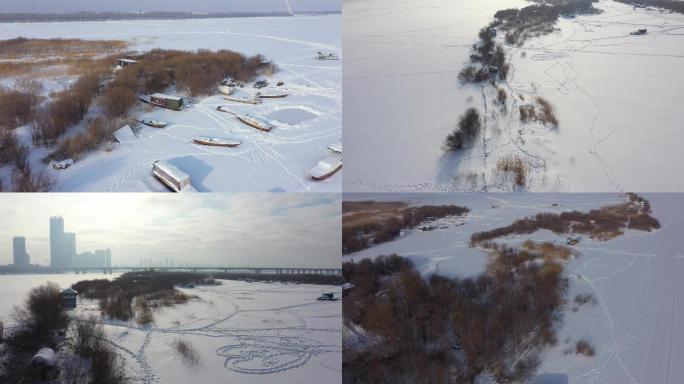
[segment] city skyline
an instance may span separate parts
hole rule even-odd
[[[66,194],[32,195],[30,203],[16,195],[0,195],[0,213],[9,224],[0,228],[0,264],[12,264],[12,238],[18,236],[26,238],[26,247],[31,255],[31,264],[50,265],[50,238],[49,217],[62,216],[67,224],[68,232],[75,233],[78,240],[76,252],[109,248],[114,256],[113,265],[138,266],[141,259],[151,258],[155,263],[174,258],[177,265],[188,264],[251,266],[337,267],[339,263],[341,238],[340,215],[340,197],[333,195],[310,196],[303,194],[231,194],[206,196],[200,195],[180,198],[176,195],[144,196],[129,194],[110,196],[95,194],[80,194],[75,197]]]

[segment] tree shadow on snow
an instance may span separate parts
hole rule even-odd
[[[458,174],[458,167],[464,156],[464,150],[456,152],[445,152],[439,159],[437,163],[437,171],[436,180],[438,184],[454,185],[455,181],[454,179]]]

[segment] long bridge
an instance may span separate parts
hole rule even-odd
[[[114,272],[122,272],[133,271],[131,272],[146,271],[181,272],[215,272],[234,273],[259,274],[288,275],[336,275],[338,276],[342,274],[342,268],[322,268],[278,267],[241,267],[211,266],[195,266],[173,267],[144,267],[122,266],[117,266],[113,267],[53,267],[45,268],[45,272],[55,273],[72,272],[76,273],[99,272],[106,274],[111,274]]]

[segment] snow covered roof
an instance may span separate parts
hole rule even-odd
[[[123,58],[118,59],[119,62],[134,63],[138,63],[138,61],[136,60],[129,59]]]
[[[121,143],[123,143],[135,138],[135,135],[133,131],[129,125],[126,125],[121,128],[115,131],[114,134],[115,138]]]
[[[175,166],[167,162],[159,160],[161,161],[155,161],[154,165],[168,175],[176,180],[181,181],[185,179],[189,179],[189,175],[188,175]]]
[[[37,363],[48,366],[54,366],[56,363],[56,355],[54,350],[50,348],[41,348],[32,358],[30,363]]]

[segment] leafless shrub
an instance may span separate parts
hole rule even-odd
[[[46,157],[44,161],[55,160],[73,159],[78,160],[82,154],[95,150],[100,147],[103,143],[114,141],[113,132],[123,124],[124,120],[120,119],[111,120],[107,120],[103,118],[96,118],[88,121],[86,131],[71,137],[62,141],[56,150]]]
[[[536,101],[540,108],[539,115],[538,113],[537,117],[540,121],[545,124],[547,123],[557,127],[558,123],[553,106],[545,99],[541,97],[536,97]]]
[[[459,118],[458,129],[448,135],[443,148],[448,151],[454,151],[462,149],[472,144],[472,143],[480,133],[482,122],[478,110],[474,108],[470,108]]]
[[[138,298],[135,305],[136,319],[136,323],[140,325],[147,325],[154,322],[154,318],[152,310],[145,299]]]
[[[93,356],[98,349],[102,348],[102,340],[104,337],[104,330],[101,322],[99,322],[95,317],[91,316],[92,317],[78,317],[74,319],[72,329],[73,336],[72,339],[72,347],[75,353],[83,357],[89,358]]]
[[[38,100],[37,94],[31,94],[17,90],[7,90],[0,87],[0,105],[3,105],[0,109],[0,131],[4,129],[12,129],[28,123],[33,117]]]
[[[488,80],[490,77],[490,73],[486,68],[473,66],[467,66],[461,70],[458,75],[459,80],[465,83],[479,83]]]
[[[595,351],[593,346],[587,341],[585,340],[581,340],[576,343],[575,350],[576,354],[581,354],[588,357],[592,357],[595,355]]]
[[[173,341],[173,347],[175,350],[181,357],[186,364],[191,366],[195,366],[199,364],[199,355],[198,353],[190,341],[180,338]]]

